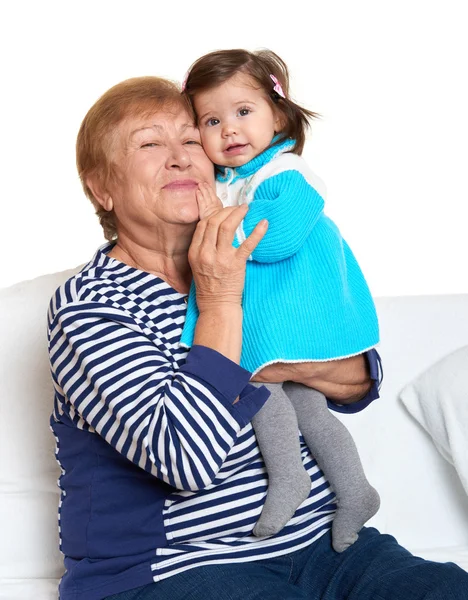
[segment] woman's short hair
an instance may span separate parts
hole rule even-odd
[[[284,125],[278,139],[274,144],[280,144],[286,137],[295,140],[295,145],[291,151],[297,154],[302,154],[306,138],[306,133],[312,119],[317,118],[318,114],[303,107],[293,101],[290,96],[289,87],[289,73],[286,63],[275,53],[266,49],[253,52],[243,49],[231,49],[211,52],[201,57],[191,66],[184,83],[184,94],[188,96],[192,102],[197,94],[208,91],[220,85],[238,73],[246,74],[263,90],[268,100],[282,116]],[[271,76],[276,78],[284,93],[284,98],[274,90],[275,84]]]
[[[86,114],[79,131],[76,144],[76,159],[78,171],[85,194],[91,201],[99,218],[106,239],[115,240],[117,235],[114,211],[105,210],[97,201],[87,183],[89,176],[96,178],[104,189],[111,178],[116,177],[115,164],[113,157],[113,142],[116,138],[118,127],[123,121],[129,118],[142,117],[167,108],[178,107],[193,115],[191,105],[181,92],[179,85],[174,82],[157,77],[147,76],[128,79],[114,86],[102,95]]]

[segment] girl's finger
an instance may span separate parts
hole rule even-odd
[[[219,199],[216,195],[215,191],[212,186],[204,182],[199,183],[199,187],[200,197],[197,193],[197,199],[199,207],[199,213],[200,219],[208,217],[215,212],[222,209],[223,205]]]

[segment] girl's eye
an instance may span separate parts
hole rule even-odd
[[[242,116],[248,116],[246,115],[250,114],[251,110],[247,108],[241,108],[239,111],[239,115]]]
[[[213,118],[211,118],[207,120],[206,124],[209,128],[210,127],[214,126],[220,123],[219,119]]]

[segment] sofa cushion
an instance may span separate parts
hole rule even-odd
[[[465,526],[468,510],[465,494],[460,500],[456,475],[435,449],[429,438],[396,400],[398,390],[429,364],[468,340],[468,296],[431,297],[378,299],[377,305],[382,331],[382,356],[384,361],[385,379],[381,399],[362,412],[352,416],[340,415],[352,432],[361,451],[366,471],[381,493],[382,507],[372,524],[395,535],[400,542],[412,549],[430,548],[435,553],[443,546],[459,546],[458,557],[465,558],[468,540]],[[46,313],[50,297],[58,286],[79,269],[74,269],[21,283],[0,292],[0,600],[56,600],[58,580],[63,572],[62,557],[58,549],[57,510],[59,499],[57,484],[59,469],[54,457],[54,440],[49,428],[49,418],[52,411],[53,391],[49,373],[46,337]],[[423,482],[416,476],[425,473]]]
[[[54,452],[54,440],[49,427],[49,419],[52,411],[53,391],[49,370],[46,333],[46,319],[49,300],[56,288],[78,269],[74,269],[24,282],[0,291],[0,529],[1,533],[0,558],[0,598],[40,598],[44,600],[57,597],[55,581],[63,574],[63,560],[58,548],[57,512],[59,497],[57,483],[59,471]],[[24,595],[24,586],[30,586],[34,577],[35,594]]]
[[[434,364],[404,388],[399,396],[409,412],[428,433],[442,456],[455,467],[465,490],[468,495],[468,440],[467,436],[468,428],[468,346],[464,346],[446,356]]]
[[[411,550],[457,546],[468,548],[468,497],[454,468],[441,456],[427,432],[412,418],[398,397],[402,389],[430,366],[455,350],[468,343],[468,295],[454,295],[415,296],[378,298],[376,302],[382,341],[379,350],[382,356],[384,376],[380,399],[374,402],[365,410],[354,415],[337,415],[352,433],[360,453],[366,474],[381,496],[381,508],[369,523],[381,531],[394,535],[401,544]]]

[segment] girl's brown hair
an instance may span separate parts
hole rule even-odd
[[[312,119],[318,117],[318,114],[302,107],[291,100],[289,96],[289,73],[286,64],[280,57],[270,50],[261,50],[253,52],[242,49],[226,50],[214,51],[199,58],[191,67],[183,87],[185,93],[193,104],[193,100],[196,95],[214,88],[222,84],[237,73],[242,73],[251,77],[263,90],[274,108],[282,114],[284,125],[275,144],[280,143],[288,138],[294,139],[295,144],[291,151],[301,156],[305,143],[306,133]],[[283,98],[273,89],[275,85],[270,75],[275,76],[281,86],[286,98]]]

